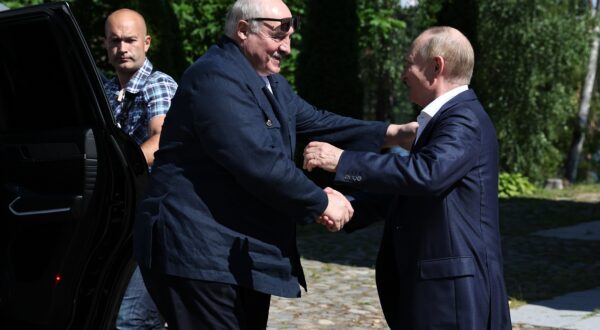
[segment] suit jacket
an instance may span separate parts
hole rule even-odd
[[[390,154],[384,155],[346,151],[340,157],[335,180],[370,192],[397,194],[388,212],[376,267],[376,280],[381,303],[388,324],[394,329],[512,329],[504,281],[498,218],[498,146],[494,127],[472,90],[467,90],[447,102],[427,125],[408,156]]]
[[[185,71],[164,124],[147,191],[139,206],[134,231],[134,252],[140,267],[148,268],[179,277],[233,284],[269,294],[291,297],[300,296],[299,283],[306,287],[296,245],[296,223],[312,223],[326,208],[328,201],[324,191],[309,180],[293,161],[297,138],[322,140],[363,150],[379,150],[388,125],[382,122],[368,122],[340,116],[313,107],[293,92],[285,79],[279,75],[268,76],[273,93],[269,90],[235,43],[229,38],[224,37]]]

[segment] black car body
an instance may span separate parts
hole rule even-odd
[[[79,28],[67,3],[54,3],[0,12],[0,329],[113,329],[121,297],[132,270],[131,231],[135,205],[147,176],[147,165],[138,146],[116,127],[93,59]]]

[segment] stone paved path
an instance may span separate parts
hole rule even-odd
[[[299,299],[289,299],[274,297],[272,301],[268,329],[383,329],[387,328],[379,303],[374,278],[374,269],[370,268],[328,264],[312,260],[302,260],[309,285],[309,291]]]
[[[374,276],[374,265],[380,237],[383,228],[382,224],[377,224],[351,234],[343,233],[329,233],[316,224],[301,228],[299,232],[298,246],[303,257],[302,262],[308,282],[308,292],[302,292],[302,297],[298,299],[272,298],[268,329],[385,329],[387,326],[380,308]]]
[[[343,233],[329,233],[315,225],[301,230],[298,236],[299,249],[303,257],[302,261],[307,279],[309,292],[302,292],[300,299],[272,298],[268,329],[384,329],[388,328],[380,308],[374,277],[374,264],[383,224],[377,224],[352,234]],[[533,329],[537,330],[568,329],[572,328],[554,328],[514,323],[513,330]],[[534,236],[529,236],[528,240],[535,241]]]

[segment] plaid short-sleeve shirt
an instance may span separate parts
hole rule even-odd
[[[177,83],[167,74],[157,71],[152,71],[153,67],[150,61],[146,58],[144,64],[132,77],[122,93],[117,76],[106,82],[104,86],[107,95],[115,118],[118,125],[140,145],[149,138],[148,133],[148,126],[150,119],[156,116],[164,115],[168,112],[171,102],[177,88]],[[124,92],[124,97],[118,96]]]

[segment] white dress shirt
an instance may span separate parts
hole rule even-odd
[[[433,116],[440,110],[443,105],[456,96],[464,91],[468,90],[468,85],[462,85],[451,90],[445,93],[438,97],[424,108],[422,110],[417,119],[419,126],[416,134],[415,143],[418,139],[420,135],[427,125]]]

